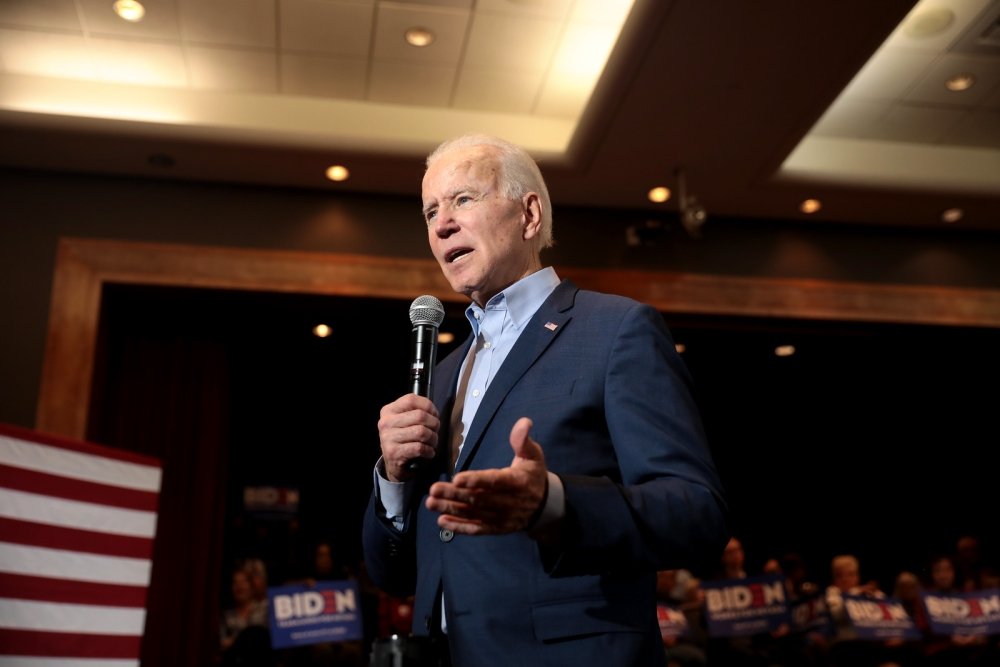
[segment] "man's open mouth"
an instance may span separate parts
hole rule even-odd
[[[472,252],[472,248],[457,248],[448,252],[445,257],[447,263],[452,263],[464,256]]]

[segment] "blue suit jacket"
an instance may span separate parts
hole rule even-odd
[[[437,515],[424,508],[423,498],[430,483],[447,476],[444,446],[437,463],[421,478],[403,531],[391,527],[374,493],[366,514],[363,531],[366,565],[375,585],[400,597],[415,594],[413,633],[429,634],[439,622],[439,593],[443,591],[452,657],[458,667],[505,665],[552,665],[561,667],[663,665],[665,660],[655,614],[655,571],[682,567],[698,569],[716,564],[728,539],[724,497],[690,389],[688,375],[659,311],[624,297],[579,290],[564,280],[530,320],[490,385],[470,427],[456,470],[498,468],[511,465],[510,429],[521,416],[533,418],[531,437],[542,446],[548,469],[562,479],[567,501],[562,537],[556,545],[544,547],[524,532],[498,536],[455,536],[437,527]],[[472,338],[437,366],[431,396],[443,419],[439,443],[451,441],[447,431],[460,367]]]

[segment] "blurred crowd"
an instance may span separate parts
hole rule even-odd
[[[887,591],[875,579],[863,579],[860,559],[852,554],[832,555],[826,580],[813,577],[800,554],[793,552],[765,560],[759,572],[747,573],[744,546],[738,538],[731,538],[717,568],[704,580],[682,569],[659,572],[658,595],[664,606],[682,611],[686,627],[682,635],[661,625],[669,667],[928,667],[1000,667],[1000,633],[935,633],[922,600],[922,593],[949,595],[987,591],[1000,595],[1000,573],[995,562],[985,557],[978,536],[967,535],[960,537],[952,551],[931,555],[921,571],[899,570]],[[798,629],[791,621],[767,632],[736,636],[714,636],[706,620],[705,584],[712,579],[729,582],[765,575],[778,575],[784,583],[785,597],[790,606],[801,600],[817,601],[815,621]],[[845,600],[858,597],[899,602],[916,630],[912,637],[871,638],[858,632],[845,607]],[[992,610],[994,624],[1000,617],[1000,610]]]
[[[1000,667],[1000,634],[937,634],[932,629],[920,594],[932,592],[944,594],[991,590],[1000,593],[1000,570],[992,557],[984,552],[978,536],[964,535],[947,552],[930,555],[917,571],[899,570],[887,585],[863,577],[862,562],[852,553],[832,555],[827,572],[811,573],[805,559],[796,551],[758,560],[762,565],[748,574],[746,553],[740,538],[732,537],[718,563],[697,575],[687,570],[665,570],[658,573],[657,588],[661,606],[682,617],[681,623],[661,624],[665,653],[670,667]],[[408,636],[411,623],[410,600],[392,598],[374,588],[366,578],[361,559],[344,558],[333,539],[313,539],[297,556],[284,559],[277,568],[257,556],[234,559],[228,573],[229,583],[220,620],[218,664],[222,667],[364,667],[369,665],[373,641],[395,635]],[[270,648],[267,586],[294,584],[310,585],[329,580],[354,580],[360,592],[364,638],[356,641],[322,643],[276,650]],[[732,582],[765,575],[780,577],[789,606],[806,599],[816,601],[819,616],[827,622],[797,629],[791,622],[768,632],[736,636],[714,636],[706,617],[705,588],[711,582]],[[845,612],[844,596],[899,601],[917,629],[917,638],[874,639],[859,635]],[[278,581],[269,581],[269,569],[281,571]]]

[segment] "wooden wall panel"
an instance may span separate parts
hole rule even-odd
[[[408,299],[427,292],[447,301],[464,302],[464,298],[453,293],[433,260],[417,260],[355,255],[67,238],[60,241],[56,262],[45,355],[36,420],[38,430],[80,439],[85,438],[102,290],[104,283],[142,284]],[[626,295],[652,305],[666,313],[785,318],[861,322],[907,323],[1000,328],[1000,290],[883,285],[810,280],[679,274],[665,272],[582,269],[559,266],[559,273],[582,287]]]

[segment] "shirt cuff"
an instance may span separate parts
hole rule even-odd
[[[531,534],[538,535],[557,524],[565,516],[565,491],[561,480],[556,474],[548,471],[548,483],[545,500],[538,517],[533,523],[530,529]]]
[[[380,458],[375,467],[374,474],[376,496],[385,512],[385,518],[391,521],[398,530],[402,531],[413,487],[413,482],[392,482],[386,478],[383,460]]]

